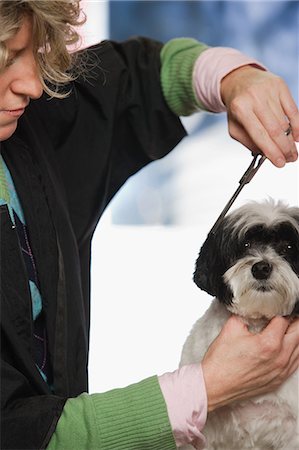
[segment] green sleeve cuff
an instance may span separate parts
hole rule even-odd
[[[176,446],[169,421],[166,406],[157,377],[152,377],[122,389],[117,389],[101,394],[83,394],[76,398],[67,401],[60,419],[47,449],[52,450],[70,449],[75,450],[92,449],[107,450],[175,450]]]
[[[160,54],[161,62],[161,83],[164,96],[169,107],[177,116],[186,116],[191,114],[199,109],[205,109],[203,105],[197,100],[193,87],[192,76],[195,62],[201,53],[210,47],[191,38],[178,38],[168,41],[163,47]]]

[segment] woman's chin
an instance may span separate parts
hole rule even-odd
[[[6,125],[1,126],[1,123],[0,126],[0,142],[8,139],[12,136],[15,131],[16,130],[18,121],[16,120],[15,120],[10,123]]]

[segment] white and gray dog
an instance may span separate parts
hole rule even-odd
[[[224,324],[232,314],[240,315],[253,333],[263,329],[270,319],[277,315],[284,316],[297,315],[299,310],[299,208],[288,206],[281,202],[268,200],[260,203],[254,202],[246,204],[224,218],[214,235],[210,234],[201,249],[196,265],[194,280],[198,287],[216,297],[203,317],[196,322],[184,345],[181,361],[181,365],[200,361],[211,343],[219,333]],[[245,449],[266,450],[299,450],[298,395],[299,375],[297,370],[276,392],[233,403],[209,413],[207,422],[203,432],[207,440],[207,449],[212,450],[241,450]],[[190,449],[194,447],[188,446],[184,449]]]

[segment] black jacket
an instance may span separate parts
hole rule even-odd
[[[53,432],[67,398],[74,397],[87,390],[87,372],[89,329],[90,266],[91,239],[99,218],[112,197],[128,178],[146,164],[167,154],[185,134],[179,119],[172,114],[166,105],[161,90],[159,77],[161,44],[147,39],[133,39],[124,43],[105,42],[89,50],[88,77],[79,79],[73,83],[70,97],[62,100],[42,98],[31,103],[12,138],[2,143],[2,154],[10,170],[22,204],[37,268],[49,342],[49,350],[53,373],[53,390],[44,382],[34,363],[32,345],[32,324],[31,301],[26,272],[16,231],[12,226],[6,205],[0,207],[1,285],[1,449],[40,449],[46,446]]]

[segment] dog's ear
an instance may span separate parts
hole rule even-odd
[[[226,269],[225,266],[225,262],[223,258],[224,253],[223,250],[224,223],[222,223],[215,234],[210,233],[208,236],[201,249],[197,259],[193,279],[197,286],[211,295],[217,296],[219,290],[224,289],[224,285],[222,277]]]
[[[215,295],[213,287],[212,276],[211,274],[213,270],[214,263],[214,259],[217,253],[216,250],[215,235],[209,234],[201,249],[198,257],[196,261],[195,270],[193,275],[193,279],[196,285],[201,289],[205,291],[211,295]]]
[[[229,227],[226,227],[227,219],[225,218],[219,226],[215,234],[210,233],[207,238],[202,247],[196,262],[195,270],[193,278],[197,286],[211,295],[218,298],[218,300],[226,304],[230,304],[233,296],[232,292],[229,286],[224,283],[223,276],[230,265],[230,258],[232,246],[232,238],[229,232]]]

